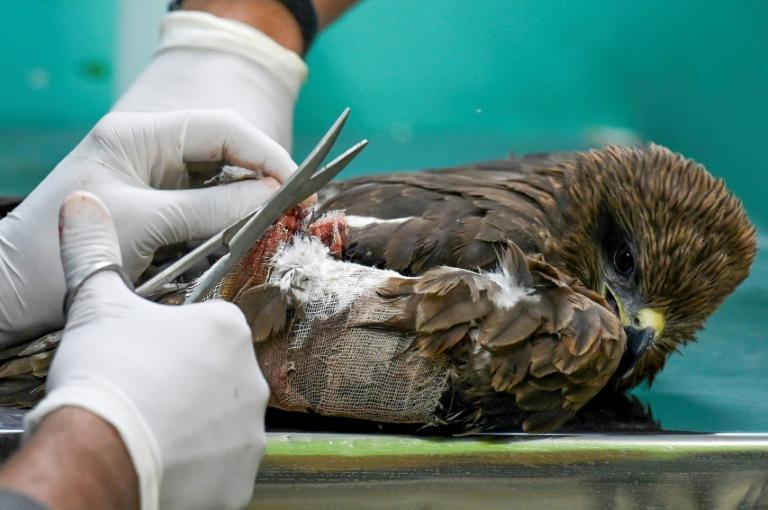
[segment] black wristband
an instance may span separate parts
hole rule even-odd
[[[317,33],[318,27],[317,15],[312,0],[277,0],[289,10],[295,19],[299,26],[301,31],[304,43],[304,52],[307,52]]]
[[[308,50],[317,33],[318,27],[317,15],[312,0],[276,0],[288,9],[296,21],[300,28],[304,44],[304,52]],[[173,11],[181,8],[182,0],[173,0],[169,3],[168,10]]]

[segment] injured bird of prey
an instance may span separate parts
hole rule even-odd
[[[491,430],[556,431],[602,391],[621,391],[656,377],[669,356],[691,340],[704,322],[747,275],[756,251],[755,231],[738,200],[700,165],[656,145],[639,148],[612,147],[580,153],[544,154],[440,171],[389,174],[333,183],[321,192],[318,214],[294,208],[283,216],[208,296],[234,302],[243,310],[251,326],[259,362],[272,391],[270,405],[278,409],[376,421],[458,427],[462,431]],[[56,341],[55,334],[0,354],[0,403],[31,404],[38,396]]]

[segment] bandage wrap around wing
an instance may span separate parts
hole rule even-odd
[[[332,252],[339,251],[345,235],[342,215],[326,217],[308,227],[316,236],[308,236],[299,214],[295,212],[282,218],[232,273],[209,296],[231,300],[241,307],[251,321],[259,362],[271,389],[270,406],[291,411],[311,411],[323,415],[359,418],[392,423],[429,423],[448,384],[449,366],[447,356],[425,357],[411,349],[416,338],[410,333],[380,327],[400,311],[396,305],[376,292],[387,278],[400,276],[394,272],[339,261],[332,257]]]

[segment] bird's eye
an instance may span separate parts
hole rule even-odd
[[[626,244],[622,244],[616,250],[613,255],[613,264],[617,272],[623,276],[629,276],[633,272],[635,265],[633,256],[629,248]]]

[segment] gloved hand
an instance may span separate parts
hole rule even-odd
[[[150,112],[192,108],[225,108],[234,109],[252,124],[290,151],[294,109],[299,90],[307,75],[307,67],[300,57],[279,44],[262,32],[244,23],[196,11],[176,11],[168,14],[162,21],[160,45],[152,60],[113,107],[114,111]],[[227,8],[236,8],[239,2],[228,2]],[[246,12],[251,7],[243,5]]]
[[[105,206],[93,194],[80,192],[70,195],[60,209],[61,262],[69,289],[83,282],[71,305],[64,334],[47,379],[47,397],[25,418],[25,430],[31,435],[44,417],[61,406],[79,406],[97,414],[115,427],[129,451],[138,475],[143,509],[168,508],[242,508],[249,501],[265,442],[263,417],[268,397],[268,387],[257,366],[249,329],[241,312],[232,304],[216,301],[175,307],[148,302],[127,289],[120,276],[112,271],[92,272],[95,267],[121,263],[116,234]]]
[[[67,195],[76,190],[85,190],[96,194],[108,205],[118,233],[124,266],[133,280],[148,266],[156,249],[165,245],[209,237],[262,204],[296,166],[285,150],[237,114],[226,110],[186,110],[166,113],[113,113],[106,116],[27,198],[22,204],[0,223],[0,347],[58,328],[63,324],[62,302],[64,295],[64,283],[56,240],[56,210]],[[188,186],[189,177],[185,164],[192,162],[215,162],[221,160],[239,166],[262,171],[268,178],[193,190],[176,190]]]

